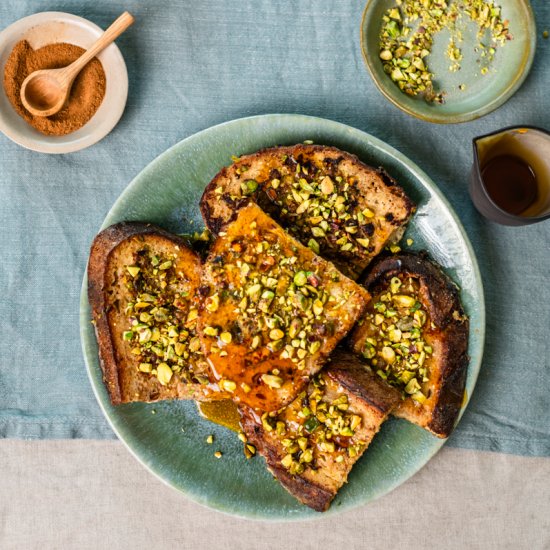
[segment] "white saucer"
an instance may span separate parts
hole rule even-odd
[[[97,56],[102,63],[106,76],[106,90],[104,99],[94,116],[80,129],[70,134],[62,136],[47,136],[40,133],[19,116],[11,105],[2,86],[0,84],[0,130],[9,138],[23,147],[39,152],[57,154],[78,151],[96,143],[108,134],[118,122],[125,108],[128,90],[128,78],[126,66],[122,55],[116,44],[112,44]],[[18,20],[0,33],[0,82],[2,82],[5,64],[15,44],[24,38],[35,49],[51,43],[66,42],[88,49],[104,30],[84,18],[61,12],[42,12]]]

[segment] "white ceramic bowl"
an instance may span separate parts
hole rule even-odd
[[[47,136],[40,133],[19,116],[11,105],[2,86],[0,92],[0,130],[9,138],[23,147],[39,152],[56,154],[73,152],[87,147],[97,142],[107,135],[118,122],[125,108],[128,90],[128,78],[126,66],[122,55],[116,44],[112,44],[97,56],[102,63],[106,76],[106,89],[105,96],[99,108],[92,118],[80,129],[70,134],[62,136]],[[51,43],[67,42],[88,49],[104,30],[86,19],[71,14],[60,12],[42,12],[18,20],[0,33],[0,82],[3,81],[4,68],[10,53],[17,42],[24,39],[35,49]]]

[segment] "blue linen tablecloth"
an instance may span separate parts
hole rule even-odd
[[[440,127],[411,118],[383,100],[364,68],[359,45],[359,25],[365,0],[335,0],[287,2],[268,0],[165,0],[152,3],[66,0],[60,1],[4,0],[0,6],[0,28],[34,12],[55,10],[78,14],[105,27],[125,8],[136,16],[136,24],[117,41],[128,65],[130,89],[125,115],[112,133],[89,150],[54,157],[25,150],[0,135],[0,219],[3,232],[0,253],[0,437],[37,438],[114,438],[95,400],[87,378],[79,340],[79,294],[90,244],[110,206],[130,181],[149,162],[175,142],[209,126],[235,118],[264,113],[300,113],[329,118],[364,130],[391,144],[413,160],[434,179],[459,214],[478,256],[486,293],[487,337],[483,364],[476,390],[465,414],[449,443],[454,446],[528,455],[550,456],[550,222],[519,228],[502,227],[483,220],[474,209],[467,194],[467,179],[472,160],[471,138],[513,124],[537,125],[550,130],[550,41],[542,38],[543,29],[550,28],[550,4],[544,0],[533,1],[539,39],[533,69],[520,91],[499,110],[475,122]]]

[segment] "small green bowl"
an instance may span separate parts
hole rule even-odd
[[[536,41],[536,26],[529,0],[500,0],[496,2],[502,9],[502,19],[508,19],[513,40],[506,42],[502,48],[498,48],[487,74],[480,75],[480,65],[476,62],[474,49],[477,43],[473,22],[463,35],[463,41],[459,44],[464,56],[461,69],[455,72],[448,71],[450,62],[444,53],[447,47],[449,34],[445,30],[434,36],[434,46],[428,59],[428,66],[435,76],[434,81],[438,90],[445,90],[445,104],[428,103],[421,96],[413,97],[403,93],[384,71],[382,62],[379,57],[379,33],[384,13],[388,9],[396,6],[396,0],[369,0],[364,11],[361,26],[361,46],[364,60],[374,82],[385,97],[400,109],[413,116],[434,123],[456,123],[470,121],[490,113],[504,103],[518,90],[530,70],[534,57]],[[463,91],[459,89],[460,84],[465,86]]]

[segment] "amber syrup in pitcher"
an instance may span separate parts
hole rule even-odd
[[[520,215],[536,202],[538,198],[538,184],[536,174],[530,165],[522,159],[512,154],[499,154],[490,159],[482,168],[481,175],[488,194],[495,204],[503,210],[514,215]]]

